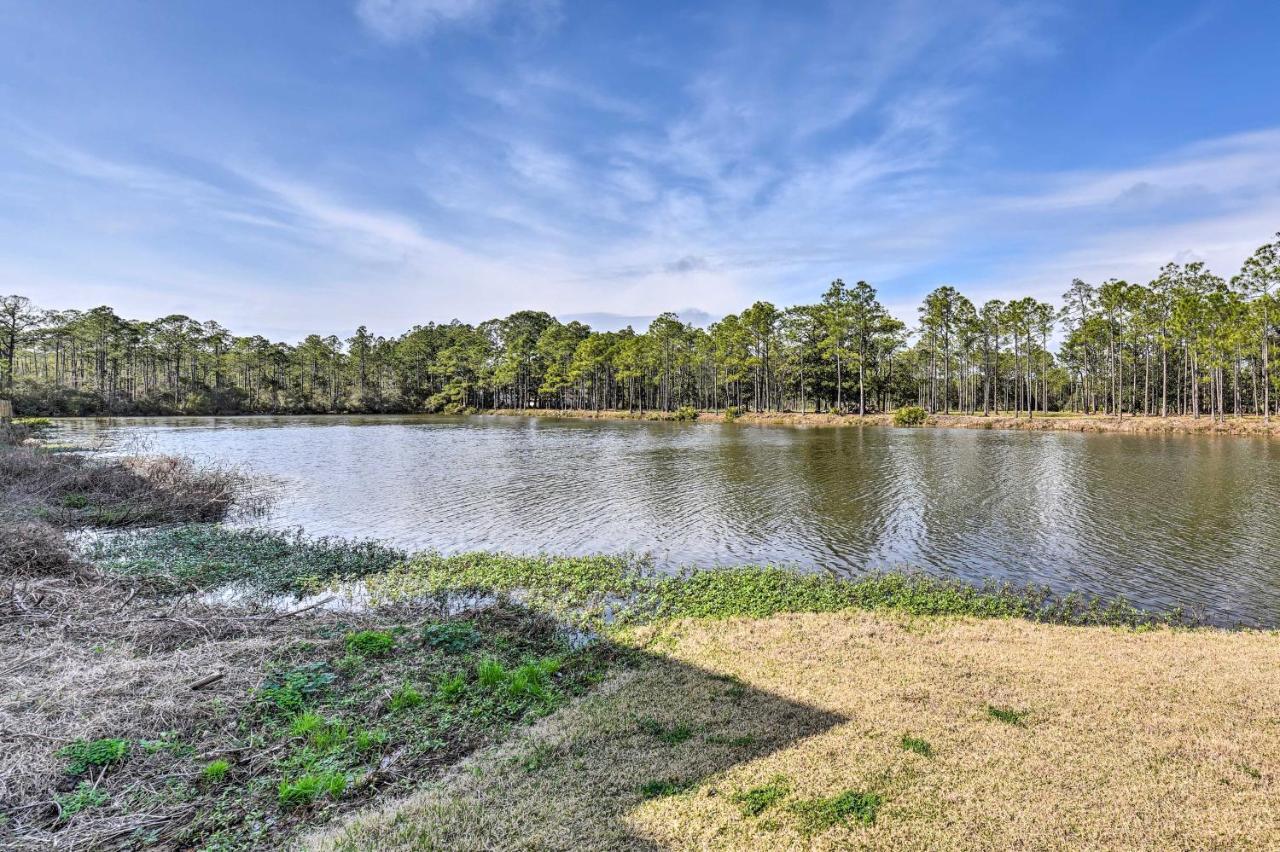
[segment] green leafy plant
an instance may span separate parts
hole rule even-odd
[[[64,822],[68,820],[76,814],[88,809],[102,806],[108,803],[109,797],[106,792],[97,788],[88,781],[81,781],[72,792],[55,796],[59,811],[59,821]]]
[[[739,417],[741,412],[737,406],[730,405],[725,409],[724,416],[724,422],[731,423],[735,421]]]
[[[103,767],[124,761],[129,754],[130,744],[128,740],[116,738],[106,738],[92,741],[77,740],[59,750],[58,755],[68,760],[67,771],[74,775],[82,774],[92,767]]]
[[[428,623],[422,630],[423,640],[430,648],[452,654],[464,653],[479,644],[480,637],[473,623],[468,621]]]
[[[62,499],[62,507],[70,509],[85,509],[89,504],[89,499],[85,495],[77,493],[64,495]]]
[[[306,706],[316,700],[330,689],[336,678],[326,662],[318,661],[271,673],[264,681],[258,692],[259,701],[279,713],[290,714],[299,712]]]
[[[690,405],[681,405],[672,413],[672,419],[685,422],[692,421],[696,421],[698,417],[698,410],[694,407]]]

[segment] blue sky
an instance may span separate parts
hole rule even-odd
[[[0,291],[22,293],[47,306],[88,308],[106,302],[133,318],[178,312],[289,340],[311,331],[347,333],[359,322],[388,334],[428,320],[479,320],[529,306],[611,327],[673,309],[699,323],[763,298],[784,304],[814,300],[833,277],[871,280],[895,313],[910,319],[923,293],[951,283],[977,299],[1021,293],[1056,298],[1074,277],[1149,279],[1166,260],[1204,259],[1225,275],[1280,227],[1280,4],[1263,2],[1070,2],[698,3],[543,0],[274,0],[270,2],[0,2]]]

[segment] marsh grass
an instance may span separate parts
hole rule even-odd
[[[336,538],[310,538],[297,531],[277,531],[227,528],[219,525],[195,524],[123,535],[93,542],[89,554],[103,568],[127,575],[138,576],[173,589],[239,587],[266,594],[304,594],[331,581],[362,577],[391,568],[405,558],[404,552],[370,541],[352,541]]]
[[[1137,609],[1121,599],[1109,601],[1072,594],[1057,597],[1048,587],[994,583],[976,585],[914,573],[877,573],[850,578],[804,573],[773,566],[685,570],[675,575],[662,575],[642,559],[631,557],[530,557],[477,553],[449,556],[423,553],[365,580],[372,600],[390,602],[440,595],[518,595],[523,604],[596,629],[682,618],[767,617],[786,612],[833,612],[848,609],[885,610],[924,616],[967,616],[987,618],[1020,618],[1045,623],[1139,627],[1195,624],[1195,620],[1180,610],[1153,612]]]

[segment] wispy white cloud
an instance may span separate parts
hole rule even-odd
[[[438,67],[439,88],[421,125],[396,109],[385,126],[413,130],[371,145],[362,126],[358,151],[318,145],[304,163],[290,158],[291,147],[228,153],[220,141],[199,140],[173,155],[31,134],[3,140],[41,168],[0,170],[0,197],[66,199],[56,241],[79,247],[73,263],[52,247],[43,260],[21,237],[39,229],[0,231],[0,249],[21,257],[0,275],[20,268],[50,287],[49,305],[119,291],[118,302],[222,317],[238,329],[324,329],[359,321],[389,332],[430,319],[478,320],[526,307],[628,322],[678,306],[713,317],[766,297],[783,304],[815,298],[830,277],[868,278],[905,320],[924,291],[945,280],[982,299],[1022,291],[1056,297],[1072,277],[1145,277],[1173,256],[1200,256],[1227,273],[1280,223],[1280,129],[1211,140],[1109,168],[1014,172],[993,158],[974,157],[973,116],[995,73],[1053,56],[1052,15],[1040,4],[903,2],[879,6],[837,6],[824,27],[793,26],[771,6],[710,21],[696,52],[664,53],[661,45],[618,43],[603,74],[547,50]],[[527,22],[555,7],[504,0],[361,0],[355,8],[369,31],[390,42],[444,35],[444,29],[501,29],[509,18]],[[21,226],[15,201],[0,216]]]
[[[558,17],[559,9],[557,0],[357,0],[355,8],[357,17],[374,35],[390,42],[399,42],[432,35],[439,29],[449,28],[484,27],[501,15],[518,16],[540,28],[548,26]]]

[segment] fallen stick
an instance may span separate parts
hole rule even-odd
[[[191,684],[189,688],[192,690],[199,690],[220,680],[225,677],[225,672],[217,672],[201,678]]]
[[[294,616],[323,605],[335,600],[334,596],[329,596],[320,600],[301,608],[274,616],[266,621],[267,624],[271,624],[288,617]]]

